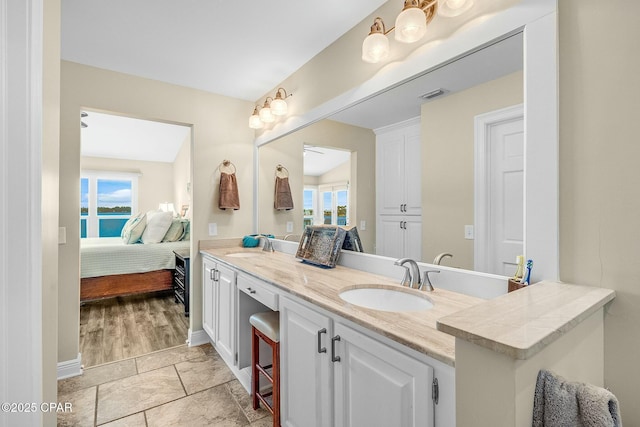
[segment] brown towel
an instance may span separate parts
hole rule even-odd
[[[275,210],[290,210],[294,207],[290,188],[288,180],[288,177],[281,178],[276,176],[275,186],[274,205]]]
[[[229,174],[222,172],[221,171],[220,182],[219,209],[231,209],[238,210],[240,207],[238,189],[235,173]]]

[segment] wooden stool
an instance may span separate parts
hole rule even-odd
[[[252,392],[253,408],[258,409],[261,402],[273,416],[273,427],[280,427],[280,383],[279,364],[280,360],[279,345],[279,312],[275,311],[255,313],[250,317],[249,321],[252,326]],[[262,367],[260,364],[259,349],[259,338],[271,347],[272,353],[272,365]],[[259,373],[263,375],[272,384],[272,388],[271,392],[261,394],[260,389]],[[272,395],[272,402],[270,405],[266,398]],[[271,376],[266,370],[272,368]]]

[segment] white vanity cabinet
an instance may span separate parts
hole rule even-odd
[[[433,368],[345,324],[339,318],[323,314],[311,307],[288,298],[281,298],[280,310],[281,346],[281,399],[282,405],[281,422],[283,426],[353,426],[433,426],[434,412],[432,396]]]
[[[205,257],[203,261],[203,328],[207,333],[219,354],[228,364],[233,365],[235,361],[235,301],[236,271],[230,268]]]

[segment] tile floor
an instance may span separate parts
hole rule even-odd
[[[180,346],[137,357],[84,369],[84,375],[58,381],[58,402],[72,402],[73,411],[69,413],[59,413],[57,426],[153,427],[158,426],[241,426],[272,427],[272,418],[269,412],[263,409],[253,411],[250,397],[233,375],[214,349],[209,344],[197,347]]]

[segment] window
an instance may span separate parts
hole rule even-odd
[[[313,187],[305,187],[303,191],[303,211],[304,209],[303,227],[317,223],[316,216],[318,212],[317,205],[317,188]]]
[[[90,171],[82,171],[80,187],[81,192],[80,209],[81,216],[80,221],[80,230],[81,238],[92,237],[115,237],[120,236],[122,228],[133,212],[137,211],[137,185],[138,175],[130,173],[121,173]]]
[[[349,219],[348,215],[349,211],[348,183],[339,183],[341,184],[323,185],[319,186],[320,197],[323,215],[322,220],[322,224],[343,225],[349,225]]]

